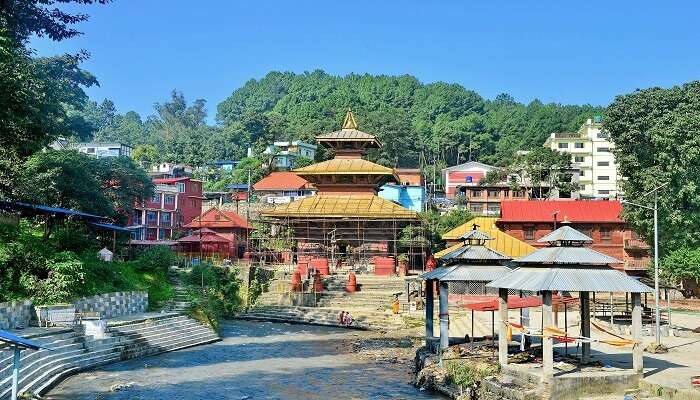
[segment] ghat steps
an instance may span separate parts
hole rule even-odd
[[[186,316],[178,314],[163,314],[141,318],[109,324],[105,338],[95,339],[91,336],[85,336],[80,329],[59,329],[28,336],[28,338],[47,347],[52,350],[22,350],[21,355],[21,365],[19,387],[19,392],[42,394],[66,377],[83,370],[114,362],[157,354],[214,342],[221,339],[211,329]],[[12,351],[0,351],[0,399],[10,398],[12,378]]]

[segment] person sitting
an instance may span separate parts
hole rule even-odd
[[[339,323],[340,325],[344,325],[345,317],[345,311],[341,311],[339,315]]]
[[[351,326],[353,322],[353,318],[349,312],[345,312],[344,321],[343,325],[346,326]]]

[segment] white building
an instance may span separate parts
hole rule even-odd
[[[594,198],[615,198],[620,194],[618,184],[619,179],[614,156],[612,152],[614,145],[609,139],[607,133],[602,130],[602,122],[599,116],[593,119],[589,119],[574,133],[552,133],[549,138],[545,141],[544,146],[557,151],[571,154],[573,167],[580,169],[580,175],[579,180],[581,197]]]
[[[285,141],[283,142],[275,142],[271,145],[269,145],[263,153],[274,158],[273,162],[275,166],[281,169],[291,169],[295,167],[295,159],[298,157],[302,157],[314,160],[317,149],[316,145],[306,143],[299,141]]]
[[[55,150],[73,149],[85,154],[99,158],[125,156],[130,157],[133,149],[131,146],[121,143],[107,143],[109,142],[102,143],[98,142],[76,143],[71,142],[64,138],[59,138],[48,146],[49,147]]]

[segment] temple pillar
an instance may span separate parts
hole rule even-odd
[[[579,292],[580,306],[580,313],[581,335],[590,339],[591,332],[590,325],[590,292]],[[590,361],[591,349],[591,342],[581,342],[581,362],[585,364]]]
[[[633,348],[633,370],[637,373],[643,374],[643,353],[642,330],[642,318],[641,293],[631,293],[632,301],[632,338],[636,343]]]
[[[448,282],[439,282],[440,287],[439,300],[439,308],[440,330],[440,350],[446,349],[449,345],[449,321],[448,298]]]
[[[434,337],[434,329],[433,325],[434,321],[434,301],[433,297],[434,295],[433,291],[434,286],[432,280],[426,280],[425,283],[425,328],[426,346],[428,343],[428,341]]]
[[[551,383],[553,376],[553,339],[549,336],[545,334],[542,338],[542,351],[543,373],[543,382],[547,383]],[[543,332],[546,327],[551,327],[553,322],[552,315],[552,291],[542,291],[542,316],[543,326],[542,325]]]
[[[508,289],[503,288],[499,288],[499,314],[500,320],[498,345],[499,363],[502,367],[508,364],[508,340],[507,335],[508,309],[507,303],[508,297]]]

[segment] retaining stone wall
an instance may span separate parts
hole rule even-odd
[[[0,329],[13,329],[17,327],[28,327],[32,316],[32,304],[31,300],[25,300],[23,301],[17,301],[2,303],[0,303]]]
[[[115,292],[78,299],[73,302],[78,312],[96,312],[100,313],[101,318],[112,318],[130,314],[145,313],[148,307],[148,293],[139,291],[130,291],[126,292]]]

